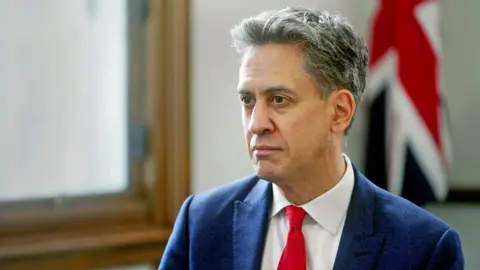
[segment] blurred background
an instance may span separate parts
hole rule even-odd
[[[468,269],[480,269],[480,165],[480,145],[476,144],[480,131],[476,107],[480,102],[480,54],[475,52],[480,45],[480,20],[474,12],[480,8],[479,1],[283,0],[252,1],[187,0],[0,0],[0,193],[0,269],[156,269],[179,207],[188,194],[204,191],[253,172],[243,141],[240,110],[236,92],[239,57],[231,47],[229,29],[243,18],[265,10],[294,6],[315,7],[345,14],[379,57],[371,63],[371,75],[366,95],[349,136],[346,152],[360,169],[376,183],[420,205],[440,217],[460,233]],[[402,70],[416,70],[413,84],[403,82]],[[401,66],[399,59],[408,59],[410,64]],[[378,48],[384,45],[391,49],[384,53]],[[409,13],[405,3],[412,3]]]

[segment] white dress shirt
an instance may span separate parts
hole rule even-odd
[[[347,167],[345,172],[340,181],[331,189],[325,193],[311,201],[301,206],[307,213],[302,226],[302,231],[305,239],[308,270],[322,270],[332,269],[334,264],[352,192],[354,184],[354,173],[351,162],[348,156],[344,155]],[[282,253],[286,244],[289,225],[289,221],[283,210],[286,206],[292,205],[284,196],[281,190],[277,185],[273,184],[273,199],[269,224],[262,262],[262,270],[276,270]]]

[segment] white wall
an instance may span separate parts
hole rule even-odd
[[[480,18],[477,12],[480,8],[480,1],[456,1],[442,0],[443,8],[443,40],[445,77],[447,86],[447,96],[453,129],[452,134],[453,158],[454,165],[451,173],[450,182],[453,186],[466,188],[473,187],[480,189],[480,168],[479,164],[480,150],[480,144],[477,143],[480,136],[480,123],[478,119],[478,106],[480,102],[480,78],[478,74],[480,70],[480,55],[477,50],[480,46]]]

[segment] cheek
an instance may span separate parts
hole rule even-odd
[[[243,127],[244,139],[247,146],[249,149],[250,142],[253,136],[253,134],[249,131],[248,127],[244,122]]]
[[[280,135],[287,146],[290,153],[293,154],[299,150],[298,148],[302,148],[301,145],[305,138],[305,136],[309,131],[305,121],[301,118],[290,118],[286,119],[281,119],[284,121],[278,122],[278,127]]]
[[[245,131],[244,134],[245,144],[247,152],[250,158],[252,158],[253,152],[251,151],[250,144],[252,137],[252,133],[247,131]]]
[[[252,137],[252,133],[247,130],[244,130],[244,138],[247,144],[248,146]]]
[[[250,115],[248,114],[247,113],[244,108],[242,108],[242,112],[241,116],[242,120],[242,124],[245,132],[247,132],[248,128],[248,124],[250,120]]]
[[[248,119],[244,116],[242,116],[242,125],[245,137],[246,137],[249,132],[248,127]]]
[[[308,152],[323,144],[328,132],[328,124],[319,112],[312,111],[304,114],[285,124],[283,136],[289,146],[290,150],[293,154],[296,152]]]

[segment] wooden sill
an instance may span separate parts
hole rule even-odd
[[[35,234],[39,232],[42,234],[68,230],[91,230],[93,226],[105,228],[125,224],[140,224],[146,221],[147,217],[147,210],[146,205],[143,199],[127,193],[118,194],[84,197],[68,199],[60,206],[56,204],[53,199],[48,199],[36,201],[31,201],[0,204],[0,244],[5,237],[29,235]]]
[[[134,226],[136,227],[119,228],[108,230],[88,231],[81,233],[64,233],[46,234],[32,238],[28,236],[23,237],[17,236],[0,240],[0,269],[46,269],[50,270],[59,269],[93,269],[110,266],[150,262],[159,262],[162,253],[172,229],[155,228],[151,226]]]

